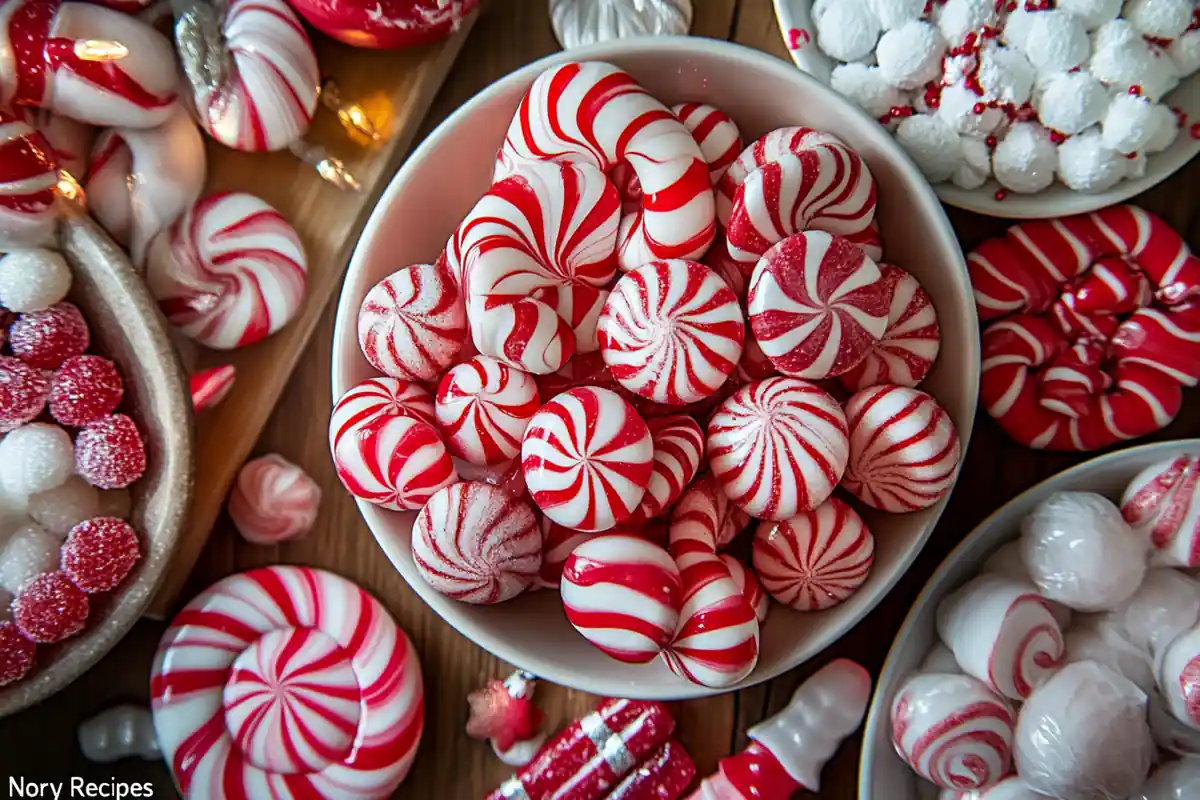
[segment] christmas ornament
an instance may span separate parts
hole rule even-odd
[[[520,745],[540,740],[544,742],[545,734],[539,732],[543,719],[542,711],[531,701],[538,681],[532,674],[518,670],[503,681],[489,680],[485,687],[468,694],[470,715],[466,725],[466,733],[473,738],[489,740],[498,756],[507,763],[504,754],[513,752]]]
[[[607,41],[646,36],[686,35],[690,29],[693,15],[692,0],[550,0],[550,18],[555,34],[564,50]]]
[[[338,40],[356,47],[387,49],[415,46],[442,38],[457,30],[477,5],[477,0],[293,0],[292,5],[313,27]]]

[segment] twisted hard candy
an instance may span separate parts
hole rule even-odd
[[[866,356],[853,368],[839,376],[839,381],[848,391],[857,391],[874,385],[887,384],[916,387],[923,381],[935,362],[940,348],[940,332],[935,309],[930,298],[915,277],[896,266],[881,263],[879,267],[886,293],[890,299],[887,326],[880,340],[869,349]]]
[[[647,421],[653,444],[653,466],[645,495],[629,520],[632,525],[657,517],[671,507],[681,496],[694,478],[703,458],[704,434],[698,423],[689,416],[678,415],[654,418]]]
[[[595,534],[582,532],[559,525],[548,517],[542,516],[539,521],[542,538],[543,554],[542,565],[538,577],[533,584],[533,588],[559,588],[562,574],[566,561],[575,548],[584,542],[594,537]]]
[[[696,684],[716,688],[724,688],[739,682],[753,671],[759,656],[759,625],[753,608],[731,577],[727,568],[715,554],[700,554],[680,568],[683,591],[683,602],[679,615],[679,625],[672,640],[662,653],[665,662],[672,672]]]
[[[418,510],[440,489],[457,482],[458,477],[449,454],[433,425],[408,416],[390,415],[374,415],[351,426],[333,445],[333,458],[338,476],[345,488],[355,497],[391,510]]]
[[[1158,566],[1191,567],[1200,566],[1200,456],[1182,455],[1146,468],[1133,479],[1123,493],[1121,507],[1122,517],[1136,531],[1151,543],[1150,564]]]
[[[763,587],[754,570],[748,568],[744,563],[728,553],[724,553],[718,556],[728,570],[732,579],[754,611],[760,626],[764,622],[769,610],[771,599]]]
[[[453,362],[467,340],[467,317],[463,296],[446,271],[424,263],[405,267],[389,275],[370,289],[364,298],[358,314],[358,340],[364,356],[377,370],[398,378],[429,382],[437,380]]]
[[[487,356],[476,356],[470,360],[456,365],[446,372],[438,386],[436,408],[437,422],[452,455],[479,465],[495,465],[512,459],[519,454],[523,434],[533,416],[541,406],[537,386],[531,376]]]
[[[669,532],[670,551],[681,569],[729,545],[749,522],[749,516],[730,501],[717,484],[712,474],[707,473],[692,482],[672,510]]]
[[[427,390],[416,383],[389,377],[376,377],[365,380],[345,392],[335,405],[330,419],[330,451],[335,451],[343,437],[349,434],[357,435],[358,431],[393,416],[406,416],[432,425],[436,425],[434,400]]]
[[[9,251],[19,248],[49,244],[52,239],[57,219],[54,207],[58,177],[58,167],[54,152],[46,138],[28,123],[7,110],[0,109],[0,161],[4,166],[3,178],[0,184],[0,250]]]
[[[269,454],[246,463],[240,470],[228,502],[228,511],[235,526],[244,538],[255,544],[274,544],[304,535],[310,531],[316,520],[320,505],[321,489],[303,469],[277,454]]]
[[[728,114],[712,106],[699,103],[684,103],[672,107],[671,111],[693,135],[709,168],[710,183],[715,187],[733,162],[743,150],[744,144],[738,127]]]

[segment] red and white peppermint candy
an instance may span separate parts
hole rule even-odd
[[[727,553],[723,553],[718,557],[729,571],[731,578],[742,593],[744,598],[754,610],[757,619],[760,625],[764,622],[769,610],[771,598],[764,589],[755,572],[747,567],[742,561]]]
[[[419,513],[413,527],[412,548],[414,562],[420,574],[431,587],[449,597],[472,604],[492,604],[509,600],[527,589],[538,575],[542,561],[542,537],[532,508],[524,500],[514,497],[498,487],[480,482],[460,482],[443,488],[432,495]]]
[[[918,775],[942,788],[966,792],[996,783],[1010,772],[1016,715],[1009,703],[975,678],[965,675],[925,674],[911,677],[898,692],[891,708],[892,741],[896,751]]]
[[[189,379],[190,395],[194,411],[198,413],[219,404],[228,395],[232,388],[236,377],[236,371],[234,365],[225,365],[192,374]]]
[[[535,588],[559,588],[562,572],[567,559],[577,546],[595,536],[595,534],[577,531],[560,525],[547,517],[541,516],[540,527],[542,535],[543,554],[542,565],[534,584]]]
[[[817,230],[790,236],[770,249],[756,265],[750,282],[747,306],[749,323],[759,346],[780,372],[790,376],[818,380],[843,374],[857,365],[881,339],[888,326],[889,298],[879,267],[847,240]]]
[[[744,265],[734,261],[728,254],[727,245],[723,234],[718,234],[712,246],[703,258],[703,263],[715,272],[737,296],[740,305],[744,310],[749,280],[754,265]]]
[[[210,136],[232,149],[255,152],[282,150],[307,132],[316,108],[320,78],[316,57],[303,26],[293,10],[282,0],[232,0],[224,13],[221,26],[226,51],[218,55],[226,58],[228,73],[221,84],[194,83],[195,105],[201,125]]]
[[[572,625],[589,641],[612,658],[628,663],[645,663],[653,660],[673,636],[678,622],[682,595],[680,572],[664,548],[637,537],[615,533],[591,537],[573,549],[564,566],[560,586],[565,613]]]
[[[875,549],[873,536],[859,515],[848,505],[836,497],[831,497],[816,508],[780,522],[761,522],[756,530],[753,552],[753,566],[764,588],[775,600],[799,611],[821,611],[840,603],[856,592],[869,575]]]
[[[379,602],[351,582],[326,571],[281,565],[233,575],[209,587],[179,613],[160,641],[151,676],[151,706],[158,743],[184,798],[224,797],[233,800],[261,797],[357,800],[389,796],[409,772],[421,740],[424,714],[424,692],[420,665],[413,645]]]
[[[856,366],[839,376],[840,383],[851,392],[875,385],[890,384],[913,387],[920,384],[933,366],[940,348],[940,333],[936,312],[929,296],[914,277],[897,266],[879,264],[886,295],[890,298],[887,326],[882,337]]]
[[[672,107],[671,111],[689,130],[699,146],[702,154],[709,167],[710,182],[714,187],[745,147],[738,127],[728,114],[712,106],[699,103],[684,103]]]
[[[961,445],[955,426],[948,413],[927,393],[907,387],[885,385],[865,389],[851,397],[845,406],[850,452],[842,486],[869,506],[894,513],[911,511],[930,506],[950,491],[961,457]]]
[[[0,250],[7,251],[20,248],[48,244],[53,238],[57,215],[54,206],[58,176],[58,169],[52,148],[46,138],[29,124],[6,109],[0,108]]]
[[[204,197],[152,241],[147,261],[147,282],[169,321],[189,337],[213,349],[231,349],[255,343],[279,329],[296,314],[305,296],[307,263],[302,243],[292,226],[272,207],[254,196],[242,193],[218,193]]]
[[[438,425],[452,454],[477,465],[494,465],[511,459],[519,454],[523,434],[530,420],[541,405],[536,384],[531,376],[487,356],[477,356],[468,361],[454,366],[443,376],[437,391],[436,413]]]
[[[1151,465],[1137,475],[1124,490],[1121,506],[1122,516],[1129,525],[1146,536],[1151,545],[1150,565],[1192,568],[1200,565],[1200,455],[1182,455]]]
[[[694,477],[703,458],[704,434],[697,422],[689,416],[676,415],[647,420],[653,442],[653,468],[645,494],[629,521],[635,524],[657,517],[677,501]]]
[[[288,461],[276,452],[246,462],[240,469],[227,503],[227,510],[238,532],[249,542],[262,545],[275,544],[307,534],[316,522],[322,495],[320,487],[301,467]]]
[[[459,29],[465,18],[476,8],[477,0],[336,0],[294,0],[293,4],[312,26],[338,40],[355,47],[388,49],[412,47],[442,38]]]
[[[873,221],[867,228],[860,232],[843,234],[843,237],[850,241],[860,248],[867,257],[878,264],[883,260],[883,243],[877,221]]]
[[[450,457],[434,426],[408,416],[379,416],[350,428],[351,435],[342,435],[333,446],[333,458],[338,476],[345,487],[355,497],[391,510],[416,510],[421,508],[436,491],[459,480]]]
[[[719,487],[711,474],[705,474],[691,484],[676,504],[672,511],[669,531],[670,551],[681,569],[685,569],[706,555],[710,555],[725,547],[749,524],[750,518],[746,513],[733,504]]]
[[[466,307],[461,293],[447,272],[432,265],[418,264],[402,268],[376,284],[366,295],[360,307],[358,318],[358,337],[362,353],[372,365],[386,374],[403,379],[429,382],[437,380],[462,349],[467,337]]]
[[[1200,626],[1195,626],[1175,639],[1163,652],[1161,660],[1156,670],[1156,683],[1173,717],[1190,728],[1200,731]]]
[[[615,286],[604,307],[598,324],[599,349],[614,378],[626,389],[661,404],[677,406],[695,402],[715,393],[734,369],[742,352],[745,323],[735,295],[717,275],[702,264],[680,260],[650,262],[624,274]]]
[[[709,248],[715,231],[715,211],[708,166],[691,132],[661,104],[619,68],[602,62],[560,64],[541,73],[521,102],[499,153],[495,176],[501,179],[530,161],[566,161],[588,164],[604,173],[626,161],[637,175],[643,194],[642,208],[621,218],[619,260],[623,269],[633,269],[651,260],[699,257]]]
[[[334,406],[330,422],[330,450],[335,452],[340,441],[348,434],[356,434],[362,428],[375,424],[386,417],[405,416],[424,422],[432,426],[436,425],[434,400],[430,393],[417,383],[389,377],[368,378],[346,391]]]
[[[834,399],[815,385],[791,378],[769,378],[743,387],[718,407],[709,424],[706,451],[714,475],[725,494],[750,515],[763,519],[785,519],[821,505],[841,479],[850,454],[845,415]]]
[[[567,527],[592,532],[607,530],[631,516],[643,497],[653,469],[653,445],[649,429],[631,405],[613,391],[594,387],[582,387],[562,393],[541,407],[526,429],[521,454],[526,481],[534,501],[547,517]]]
[[[778,371],[754,338],[752,331],[747,328],[743,352],[733,376],[741,384],[750,383],[779,375]]]

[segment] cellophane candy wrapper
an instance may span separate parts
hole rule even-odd
[[[1146,567],[1145,543],[1126,525],[1117,507],[1101,495],[1085,492],[1057,492],[1041,503],[1022,523],[1021,551],[1023,560],[1031,578],[1045,597],[1079,611],[1094,612],[1115,608],[1132,596],[1142,582]]]
[[[1032,790],[1062,800],[1125,800],[1143,785],[1151,767],[1154,747],[1146,720],[1147,697],[1137,686],[1109,668],[1090,660],[1068,665],[1034,691],[1020,711],[1014,742],[1014,751],[1018,772]]]
[[[1200,797],[1200,760],[1185,758],[1160,766],[1141,789],[1134,793],[1129,800],[1183,800]]]

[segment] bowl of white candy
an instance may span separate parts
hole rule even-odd
[[[1200,11],[1195,0],[775,0],[775,13],[796,66],[826,82],[888,128],[930,180],[943,202],[984,214],[1014,218],[1041,218],[1086,212],[1123,201],[1166,179],[1200,151]]]

